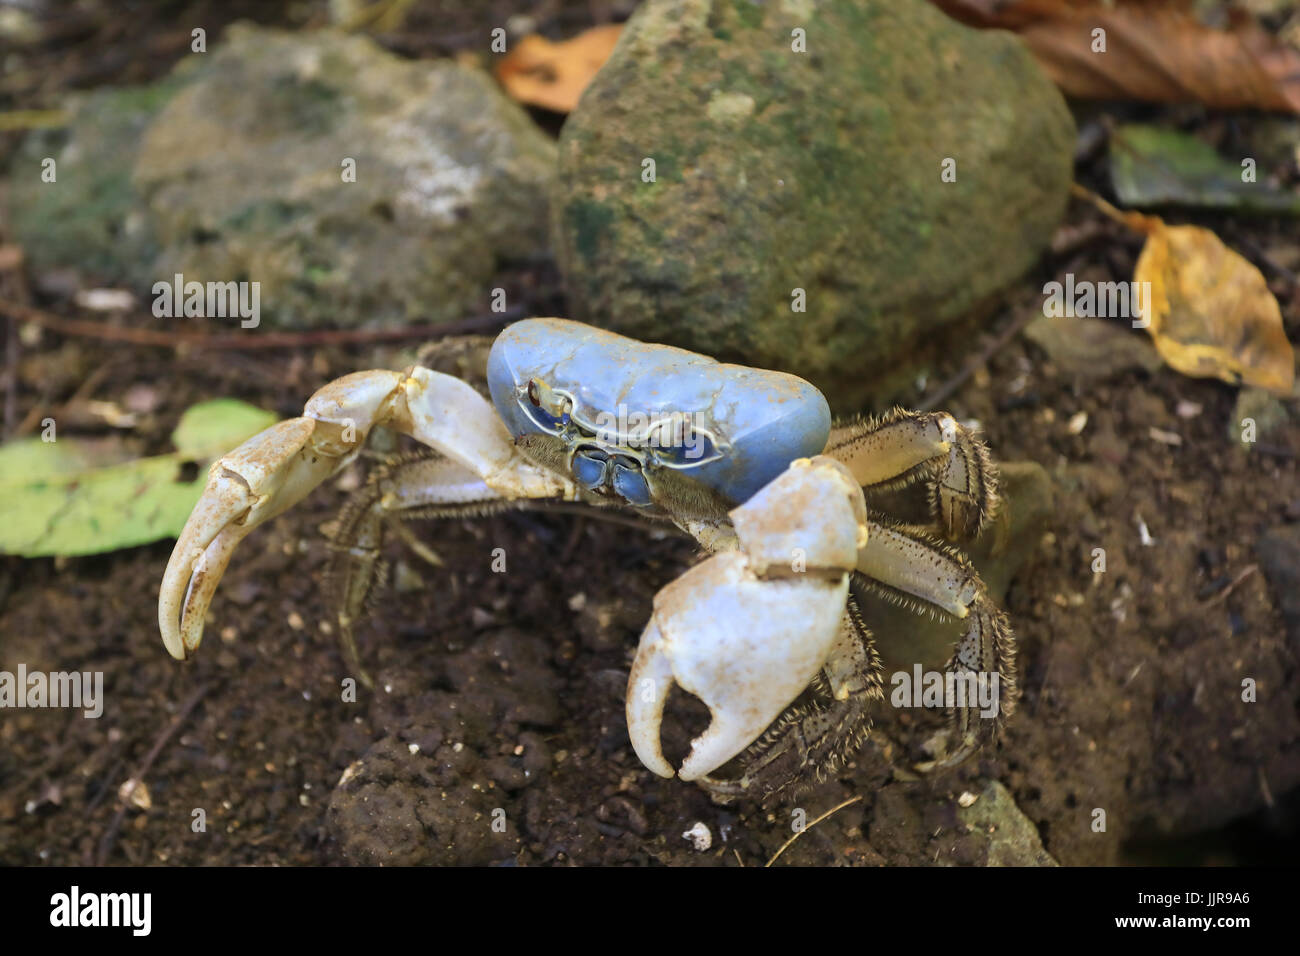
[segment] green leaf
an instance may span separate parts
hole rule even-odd
[[[37,475],[48,476],[63,474],[76,474],[98,467],[121,463],[130,460],[132,455],[121,435],[114,433],[102,439],[94,439],[48,442],[36,437],[20,439],[0,446],[0,487],[19,482]]]
[[[1138,124],[1118,126],[1111,136],[1110,167],[1113,186],[1122,206],[1137,207],[1175,205],[1271,214],[1300,214],[1300,195],[1272,187],[1265,182],[1263,170],[1254,169],[1255,182],[1244,182],[1242,160],[1233,161],[1223,158],[1211,146],[1195,137],[1170,129]]]
[[[236,436],[235,445],[275,423],[277,419],[273,414],[234,399],[218,399],[197,404],[184,412],[171,436],[172,441],[178,452],[191,460],[214,458],[232,449],[231,438]]]
[[[28,557],[59,555],[69,556],[101,553],[178,535],[206,484],[205,465],[276,421],[276,416],[238,401],[222,400],[195,405],[184,414],[172,438],[179,450],[171,454],[110,464],[104,462],[120,455],[120,445],[116,450],[102,442],[62,439],[53,442],[31,439],[0,446],[0,494],[5,502],[6,519],[0,525],[0,552]],[[200,462],[197,478],[181,480],[186,461]]]

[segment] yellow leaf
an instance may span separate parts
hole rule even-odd
[[[1251,263],[1223,244],[1212,231],[1192,226],[1167,227],[1158,217],[1142,217],[1147,240],[1135,268],[1135,281],[1149,283],[1148,329],[1162,358],[1177,371],[1193,377],[1216,377],[1230,383],[1257,386],[1279,394],[1290,394],[1294,379],[1294,352],[1284,333],[1280,309],[1262,274]]]
[[[575,108],[583,91],[608,58],[622,30],[621,24],[593,27],[568,41],[554,43],[538,35],[525,36],[496,66],[496,76],[511,97],[518,101],[565,113]]]

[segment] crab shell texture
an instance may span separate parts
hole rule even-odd
[[[657,466],[677,469],[734,502],[744,502],[779,475],[795,460],[819,454],[827,443],[831,420],[827,401],[814,386],[790,374],[730,364],[678,348],[645,343],[573,321],[549,318],[519,321],[505,329],[495,341],[488,359],[488,383],[496,410],[512,435],[559,434],[574,449],[587,444],[611,449],[629,446],[644,450]],[[691,439],[683,450],[680,433],[657,432],[665,423],[687,421]],[[547,392],[541,406],[530,398],[530,388]],[[581,462],[574,460],[575,477],[582,483]],[[639,493],[628,493],[629,504],[641,503]]]

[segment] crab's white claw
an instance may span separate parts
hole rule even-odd
[[[469,385],[453,377],[415,366],[404,372],[377,370],[353,373],[325,385],[308,400],[302,417],[277,424],[220,459],[211,469],[206,489],[175,545],[159,594],[159,623],[166,649],[179,660],[193,652],[201,641],[204,615],[234,548],[251,529],[288,509],[355,456],[374,425],[383,423],[426,444],[470,471],[487,486],[487,493],[509,498],[577,497],[572,484],[528,462],[518,451],[491,405]]]
[[[837,635],[847,593],[847,575],[833,581],[822,578],[763,580],[754,576],[744,553],[730,552],[710,558],[658,592],[653,616],[643,635],[629,678],[627,713],[630,738],[641,761],[656,774],[673,776],[673,770],[661,751],[659,729],[667,693],[674,682],[707,704],[713,718],[709,728],[696,738],[679,774],[688,781],[712,772],[751,744],[807,686],[822,666]]]
[[[304,408],[307,416],[279,422],[213,463],[205,489],[173,549],[159,592],[159,625],[166,648],[174,658],[183,659],[201,644],[205,612],[236,546],[253,528],[297,503],[356,453],[372,425],[382,415],[391,415],[393,402],[402,400],[403,375],[378,370],[346,376],[318,391]]]
[[[671,777],[674,771],[660,748],[660,726],[668,691],[674,682],[706,704],[713,716],[709,728],[695,740],[678,773],[687,781],[707,775],[748,747],[812,681],[837,639],[848,590],[848,573],[856,564],[858,548],[865,540],[865,510],[859,486],[839,463],[821,458],[799,461],[731,515],[741,549],[714,555],[666,586],[658,594],[630,673],[627,703],[628,732],[639,759],[655,773]]]

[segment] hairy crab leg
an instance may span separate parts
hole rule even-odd
[[[896,409],[882,417],[841,425],[832,430],[825,453],[845,463],[868,492],[903,487],[924,481],[929,491],[931,513],[949,539],[956,540],[974,536],[993,514],[997,499],[997,477],[983,442],[946,412],[920,413]]]
[[[327,589],[335,612],[345,656],[365,686],[374,686],[371,678],[363,666],[355,642],[355,627],[372,595],[386,578],[386,568],[381,555],[385,527],[402,528],[405,520],[481,516],[532,503],[529,499],[510,499],[495,491],[474,473],[448,458],[433,457],[392,462],[373,472],[366,486],[349,500],[337,522],[332,543],[334,555],[327,573]],[[437,558],[417,541],[406,541],[421,556],[436,563]]]
[[[958,678],[975,680],[975,686],[988,687],[993,693],[993,715],[983,714],[980,701],[968,698],[965,705],[952,708],[951,719],[959,747],[942,759],[921,766],[922,771],[956,765],[994,735],[1013,710],[1018,695],[1014,663],[1014,636],[1004,614],[992,603],[978,574],[966,558],[950,546],[913,529],[874,519],[868,521],[868,541],[859,553],[857,569],[864,577],[867,587],[890,600],[920,611],[928,610],[967,622],[946,669]]]
[[[366,485],[348,500],[331,535],[334,555],[327,573],[327,589],[334,608],[345,657],[367,687],[374,684],[363,666],[355,642],[355,628],[372,596],[385,581],[387,569],[382,554],[384,534],[391,530],[403,539],[404,544],[432,565],[441,565],[441,560],[409,531],[406,521],[482,517],[512,510],[567,511],[644,528],[649,519],[634,519],[612,511],[602,499],[567,502],[552,498],[514,499],[502,496],[474,473],[447,458],[428,454],[417,457],[396,456],[371,473]]]
[[[252,529],[289,508],[355,457],[374,425],[387,425],[428,445],[474,474],[495,494],[505,498],[574,498],[573,485],[531,463],[520,453],[490,404],[469,385],[454,377],[417,367],[401,373],[382,370],[354,373],[326,385],[308,400],[302,417],[277,424],[214,463],[203,496],[175,545],[159,593],[159,623],[165,646],[174,657],[183,658],[200,646],[206,610],[236,543]]]

